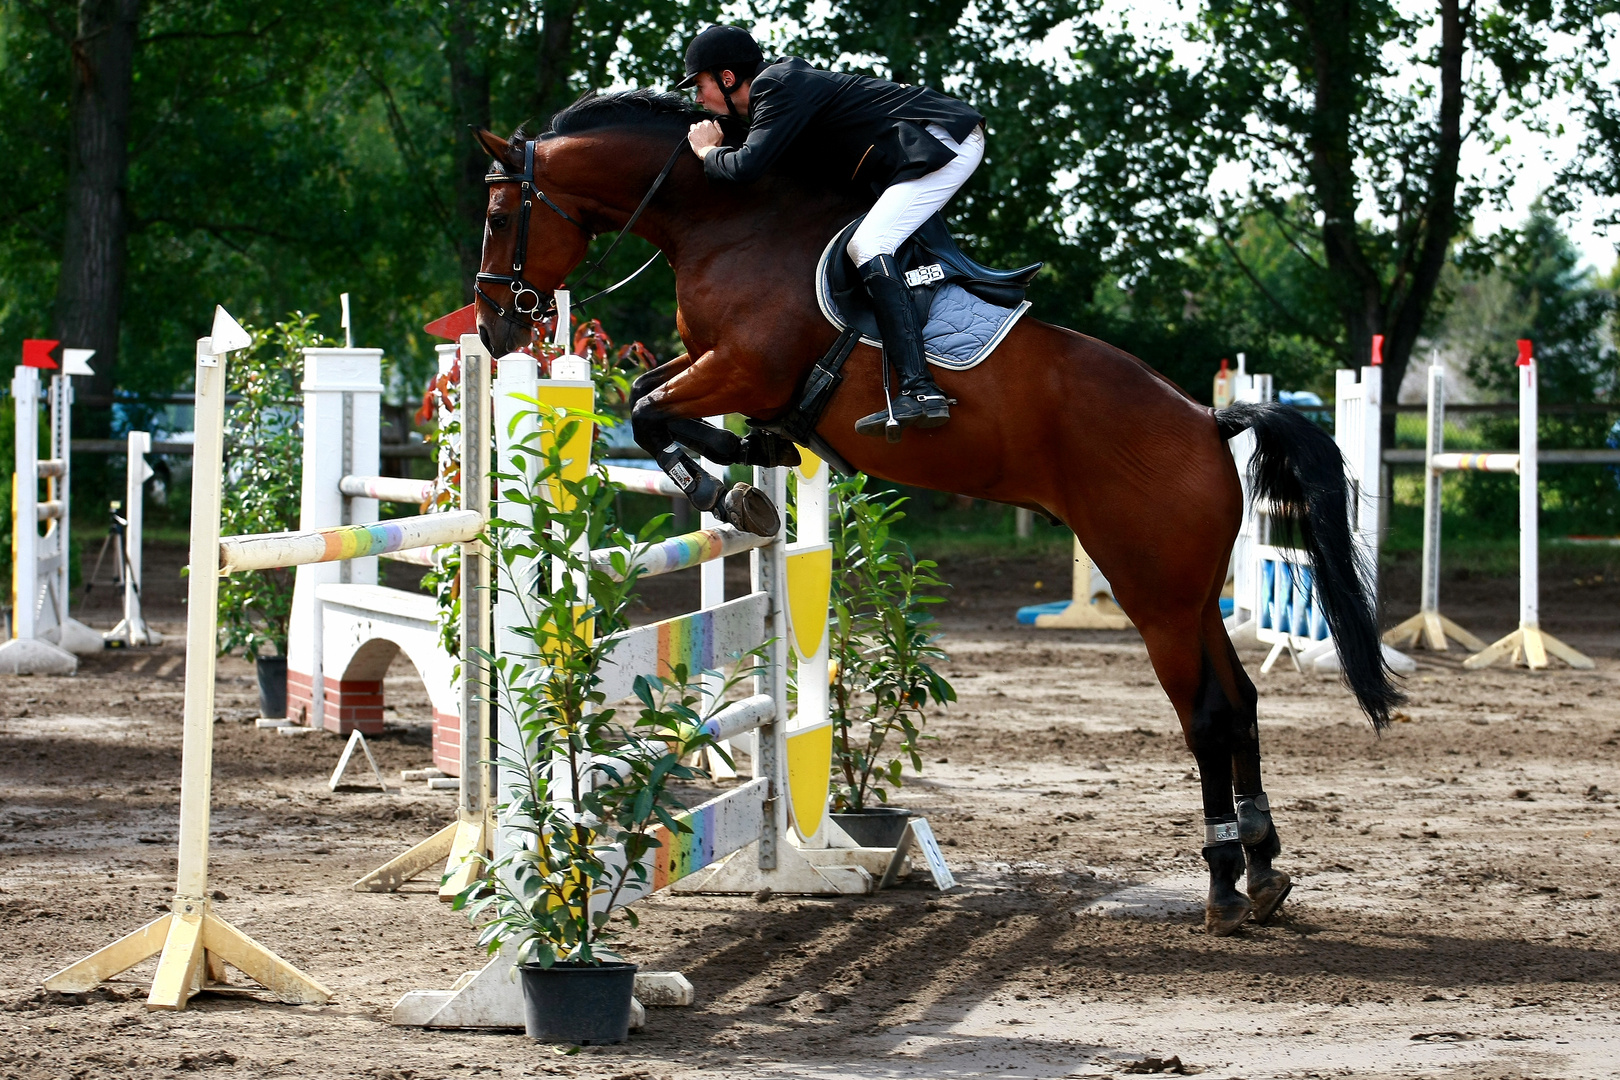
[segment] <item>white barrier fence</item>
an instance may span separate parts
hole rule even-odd
[[[1230,442],[1244,490],[1244,518],[1233,553],[1233,614],[1225,621],[1235,641],[1251,639],[1271,648],[1260,672],[1268,674],[1281,656],[1288,653],[1296,667],[1309,666],[1320,672],[1338,671],[1339,658],[1318,602],[1306,553],[1273,543],[1273,509],[1256,500],[1248,482],[1248,468],[1254,452],[1254,434],[1244,431]],[[1382,367],[1377,364],[1336,372],[1335,440],[1343,454],[1350,482],[1350,519],[1356,544],[1373,573],[1369,586],[1376,597],[1380,525],[1379,498],[1382,385]],[[1276,399],[1271,375],[1238,373],[1233,399],[1257,403]],[[1415,662],[1386,644],[1383,655],[1394,671],[1415,671]]]
[[[827,466],[809,455],[797,473],[796,535],[757,538],[719,524],[636,551],[592,551],[593,563],[606,566],[616,555],[657,574],[698,565],[706,571],[700,610],[618,633],[600,689],[609,702],[630,696],[636,676],[720,667],[730,655],[764,647],[765,661],[749,697],[723,708],[709,722],[716,738],[746,740],[753,774],[738,786],[682,814],[692,831],[660,835],[660,847],[648,856],[646,886],[625,890],[621,904],[666,887],[695,892],[849,894],[870,893],[892,857],[890,850],[856,848],[826,814],[832,733],[827,707],[827,616],[832,554],[827,539]],[[505,952],[452,990],[407,993],[394,1010],[394,1023],[438,1027],[509,1027],[522,1025],[521,992],[509,976],[513,956]],[[498,454],[505,461],[504,447],[533,431],[536,417],[523,415],[532,399],[549,408],[594,409],[594,389],[586,362],[571,356],[552,361],[551,378],[540,379],[534,359],[516,353],[502,358],[494,395]],[[497,592],[495,654],[528,652],[533,642],[516,629],[532,621],[524,590],[511,583],[533,580],[539,567],[519,563],[504,573]],[[725,554],[751,552],[751,592],[728,601],[714,588]],[[754,482],[786,506],[786,470],[760,470]],[[580,478],[588,465],[589,434],[581,431],[571,452],[570,476]],[[492,826],[487,849],[496,857],[523,836]],[[408,854],[355,887],[376,887],[379,878],[411,872]],[[509,745],[518,736],[510,716],[496,716],[499,737]],[[789,709],[790,651],[797,659],[797,709]],[[523,506],[504,506],[500,516],[518,522],[528,520]],[[463,348],[464,373],[485,359]],[[517,778],[497,775],[490,786],[498,792]],[[610,480],[639,471],[610,469]]]

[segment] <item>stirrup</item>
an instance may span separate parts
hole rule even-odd
[[[949,401],[940,394],[932,399],[919,399],[903,394],[896,397],[889,409],[883,409],[863,417],[855,423],[855,429],[858,434],[876,437],[890,437],[890,441],[898,441],[898,432],[912,426],[931,428],[941,426],[949,419]],[[893,432],[891,437],[891,409],[893,421]]]

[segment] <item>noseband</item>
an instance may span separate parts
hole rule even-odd
[[[584,233],[589,243],[597,235],[581,221],[560,207],[535,184],[535,139],[524,142],[524,165],[522,173],[511,172],[498,160],[484,179],[487,186],[500,183],[519,183],[522,197],[517,237],[510,274],[499,274],[481,271],[476,276],[475,295],[491,306],[499,317],[532,330],[542,319],[542,292],[523,276],[531,211],[535,198]],[[624,236],[628,234],[672,171],[688,144],[684,136],[637,207],[605,251],[580,278],[582,283],[600,270]],[[660,253],[656,253],[628,277],[574,305],[574,311],[582,310],[586,304],[623,286],[647,269]],[[486,293],[482,287],[485,282],[504,285],[512,291],[512,308],[510,312]],[[533,302],[526,301],[527,296],[534,296]]]

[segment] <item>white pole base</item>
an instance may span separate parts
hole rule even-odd
[[[391,1024],[431,1028],[498,1029],[522,1029],[525,1025],[521,984],[514,969],[516,948],[510,946],[502,950],[480,970],[464,974],[450,990],[409,991],[393,1006]],[[636,974],[630,1028],[637,1031],[645,1025],[644,1000],[660,1006],[690,1006],[696,999],[691,983],[680,972],[648,972]]]
[[[1324,642],[1325,648],[1314,648],[1301,655],[1301,660],[1319,674],[1338,674],[1341,669],[1341,662],[1335,645],[1331,640]],[[1413,658],[1386,644],[1380,645],[1384,661],[1391,671],[1401,675],[1412,675],[1417,669],[1417,663]]]
[[[0,674],[25,675],[37,674],[46,675],[70,675],[76,672],[79,660],[71,653],[49,642],[31,638],[17,638],[0,645]]]
[[[82,656],[100,652],[105,648],[105,641],[102,632],[94,630],[75,619],[68,618],[61,627],[53,627],[43,632],[41,637],[76,655]]]
[[[153,646],[160,645],[164,636],[142,623],[135,625],[127,618],[120,621],[115,627],[101,635],[105,643],[125,647]]]

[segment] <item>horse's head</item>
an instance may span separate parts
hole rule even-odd
[[[580,216],[576,198],[545,192],[545,145],[517,134],[508,140],[481,129],[476,136],[494,160],[487,178],[489,189],[481,268],[478,277],[477,326],[485,346],[497,356],[534,342],[540,321],[550,308],[552,293],[583,259],[592,233]]]

